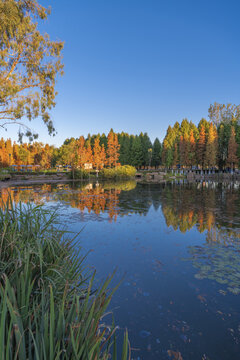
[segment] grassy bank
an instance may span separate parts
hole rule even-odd
[[[117,180],[118,179],[129,179],[134,178],[136,173],[136,169],[134,167],[127,165],[123,165],[125,166],[120,166],[113,168],[103,168],[100,172],[99,170],[98,178],[102,180],[109,179]],[[81,180],[91,178],[96,180],[97,174],[95,170],[90,171],[82,169],[77,169],[75,170],[70,172],[70,175],[69,175],[71,179],[77,179]]]
[[[0,327],[0,360],[10,359],[23,360],[27,359],[32,360],[109,359],[110,353],[113,359],[117,358],[115,335],[116,329],[112,321],[110,325],[104,324],[104,315],[115,289],[109,291],[110,277],[105,282],[100,289],[94,289],[94,274],[90,275],[85,269],[85,258],[79,256],[79,248],[77,248],[76,239],[69,240],[69,235],[58,226],[56,214],[52,214],[41,207],[28,204],[15,206],[10,201],[0,213],[1,240],[0,245],[0,310],[1,314]],[[124,337],[122,355],[123,360],[128,359],[128,339],[126,331]]]

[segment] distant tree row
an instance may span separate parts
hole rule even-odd
[[[221,105],[216,103],[209,108],[209,121],[202,118],[197,126],[192,122],[185,119],[180,124],[177,122],[168,128],[162,144],[157,137],[153,143],[146,132],[138,135],[130,135],[124,132],[116,133],[111,129],[108,135],[103,134],[91,135],[84,137],[66,139],[61,147],[57,148],[49,145],[36,142],[29,144],[22,144],[12,143],[10,139],[6,141],[1,138],[0,142],[0,166],[5,167],[13,164],[20,165],[39,165],[44,168],[48,168],[58,165],[70,165],[74,168],[83,168],[90,163],[95,169],[100,170],[104,167],[115,167],[119,165],[131,165],[137,168],[155,167],[174,168],[196,168],[207,169],[217,167],[221,169],[228,167],[233,169],[239,167],[240,163],[240,106],[230,105]]]
[[[222,168],[228,167],[235,168],[239,166],[240,158],[240,106],[230,105],[225,106],[216,103],[210,106],[209,111],[209,116],[210,120],[202,119],[197,126],[185,118],[180,125],[177,121],[173,127],[169,126],[165,137],[163,141],[162,162],[164,166],[169,168],[180,167],[199,167],[204,169],[217,167]]]

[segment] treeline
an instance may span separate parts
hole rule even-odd
[[[209,111],[209,121],[202,119],[197,126],[185,118],[180,125],[177,121],[173,127],[169,126],[163,142],[162,163],[165,167],[192,167],[197,166],[205,169],[208,168],[218,167],[221,169],[226,167],[233,168],[239,166],[240,158],[240,106],[232,105],[223,105],[216,103],[210,106]]]
[[[221,169],[228,167],[234,169],[240,165],[240,105],[223,105],[215,103],[209,107],[209,121],[201,119],[197,126],[191,121],[185,119],[180,123],[176,122],[173,126],[169,126],[162,145],[158,138],[152,143],[147,133],[136,135],[130,135],[124,132],[116,133],[111,129],[108,135],[103,134],[91,135],[84,137],[66,139],[60,148],[36,142],[29,144],[12,144],[11,140],[0,140],[0,163],[3,168],[13,164],[20,165],[39,165],[44,168],[49,168],[58,165],[70,165],[77,168],[84,168],[86,164],[91,164],[95,168],[100,170],[104,167],[115,167],[119,165],[131,165],[137,168],[153,167],[176,168],[192,168],[197,167],[203,169],[213,168],[217,167]]]
[[[88,164],[92,164],[93,167],[99,170],[105,167],[115,167],[119,165],[131,165],[136,167],[159,166],[161,163],[161,143],[157,138],[152,145],[148,134],[132,135],[123,132],[118,134],[111,129],[108,135],[103,134],[91,135],[89,134],[87,138],[82,137],[66,139],[61,147],[57,148],[49,145],[36,142],[29,144],[26,143],[22,144],[12,143],[10,139],[6,141],[2,138],[0,141],[0,161],[1,167],[6,167],[10,165],[39,165],[44,168],[54,167],[57,165],[70,165],[76,168],[83,168]]]

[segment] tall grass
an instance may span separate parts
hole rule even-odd
[[[116,288],[109,292],[109,286],[113,276],[107,278],[104,284],[98,290],[94,291],[94,274],[88,279],[83,264],[84,258],[79,256],[76,250],[75,239],[69,240],[64,231],[57,226],[56,214],[52,214],[41,207],[28,204],[24,207],[21,203],[15,206],[9,201],[4,208],[0,210],[0,337],[0,360],[51,360],[58,359],[65,360],[80,359],[87,360],[108,359],[111,353],[113,359],[117,359],[116,342],[114,321],[110,326],[104,323],[104,315]],[[124,337],[121,360],[126,360],[129,355],[128,338],[127,331]]]
[[[103,168],[100,173],[100,177],[101,177],[104,179],[127,179],[132,178],[134,177],[136,173],[136,169],[132,166],[128,165],[122,165],[124,166],[120,166],[113,168]]]

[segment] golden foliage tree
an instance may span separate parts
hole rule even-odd
[[[119,154],[120,146],[118,142],[118,138],[117,134],[114,133],[113,130],[111,130],[108,135],[107,150],[107,158],[108,166],[111,167],[116,167],[118,164]]]
[[[209,129],[208,137],[206,145],[206,149],[204,162],[205,166],[209,168],[218,166],[217,165],[217,161],[218,147],[217,134],[217,130],[215,126],[211,122]]]

